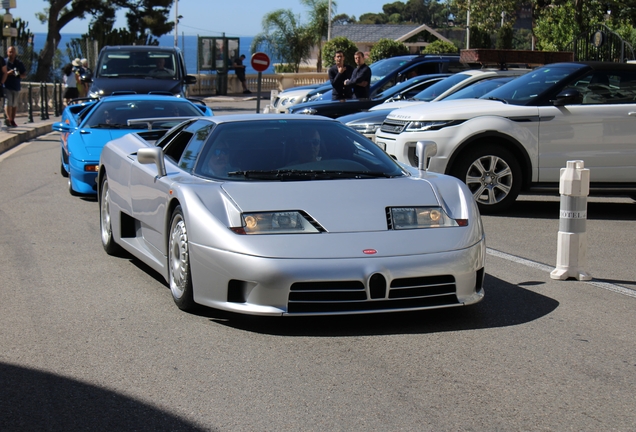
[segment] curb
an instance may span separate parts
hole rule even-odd
[[[48,133],[52,131],[52,122],[50,123],[45,123],[37,125],[34,127],[29,127],[25,130],[20,127],[10,129],[6,131],[2,131],[0,134],[7,136],[10,135],[6,138],[0,138],[0,154],[1,154],[20,144]]]

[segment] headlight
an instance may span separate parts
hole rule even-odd
[[[407,124],[405,131],[410,132],[419,131],[434,130],[438,130],[451,125],[458,124],[454,121],[414,121]]]
[[[469,221],[465,219],[456,220],[448,217],[441,207],[396,207],[389,209],[390,223],[390,228],[394,230],[433,228],[467,226]]]
[[[301,114],[314,115],[317,113],[317,110],[312,108],[303,108],[305,109],[293,111],[293,113],[297,114]]]
[[[313,225],[309,216],[298,211],[285,211],[282,212],[244,213],[242,216],[243,226],[230,229],[239,234],[293,234],[316,233],[321,232],[319,224]]]
[[[373,134],[381,127],[381,123],[369,123],[365,124],[357,124],[349,125],[351,128],[363,134]]]
[[[293,104],[295,102],[296,98],[284,98],[283,100],[282,98],[281,105],[283,106],[290,105],[288,104]]]

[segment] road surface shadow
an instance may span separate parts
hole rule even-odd
[[[200,431],[211,429],[203,429],[181,418],[131,398],[106,389],[54,374],[0,362],[0,428],[3,432],[24,431]]]
[[[556,201],[544,201],[525,200],[521,201],[517,201],[511,208],[504,212],[488,215],[491,217],[511,217],[558,220],[560,212],[560,202]],[[587,219],[592,220],[636,220],[636,203],[632,202],[588,202],[587,207]]]
[[[486,296],[483,301],[476,305],[414,312],[406,312],[360,315],[320,317],[267,317],[245,316],[212,309],[202,309],[197,315],[207,317],[210,321],[246,331],[283,336],[314,336],[321,337],[404,334],[422,334],[503,327],[524,324],[543,317],[555,310],[560,304],[555,300],[486,274],[485,283]]]

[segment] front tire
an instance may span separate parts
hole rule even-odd
[[[188,234],[181,206],[177,206],[173,212],[171,220],[168,242],[168,254],[169,280],[170,288],[175,304],[182,310],[187,311],[191,311],[195,309],[196,305],[193,299],[193,290],[192,285],[191,270],[189,262],[189,251]]]
[[[520,192],[522,183],[522,173],[519,163],[513,155],[503,147],[495,145],[485,145],[477,143],[475,147],[461,154],[450,174],[465,182],[471,191],[482,213],[486,214],[499,212],[508,208],[514,203]]]
[[[65,151],[61,150],[60,173],[61,175],[66,178],[68,177],[68,173],[65,168],[64,165],[64,152]]]
[[[100,229],[102,246],[108,255],[117,255],[121,252],[121,248],[114,240],[112,232],[112,226],[110,208],[110,199],[108,181],[106,175],[104,175],[100,186],[99,202],[100,218]]]

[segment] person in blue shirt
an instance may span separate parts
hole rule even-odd
[[[353,71],[350,80],[345,81],[345,85],[349,86],[352,88],[354,96],[358,99],[365,99],[369,98],[369,87],[371,80],[372,73],[369,67],[365,63],[364,52],[359,51],[354,54],[354,59],[357,66]]]
[[[14,46],[10,46],[7,50],[7,56],[6,60],[7,74],[6,79],[4,83],[6,103],[5,110],[6,117],[5,124],[9,127],[17,127],[15,120],[18,105],[19,95],[21,88],[21,79],[26,78],[26,69],[24,65],[17,57],[17,51]]]

